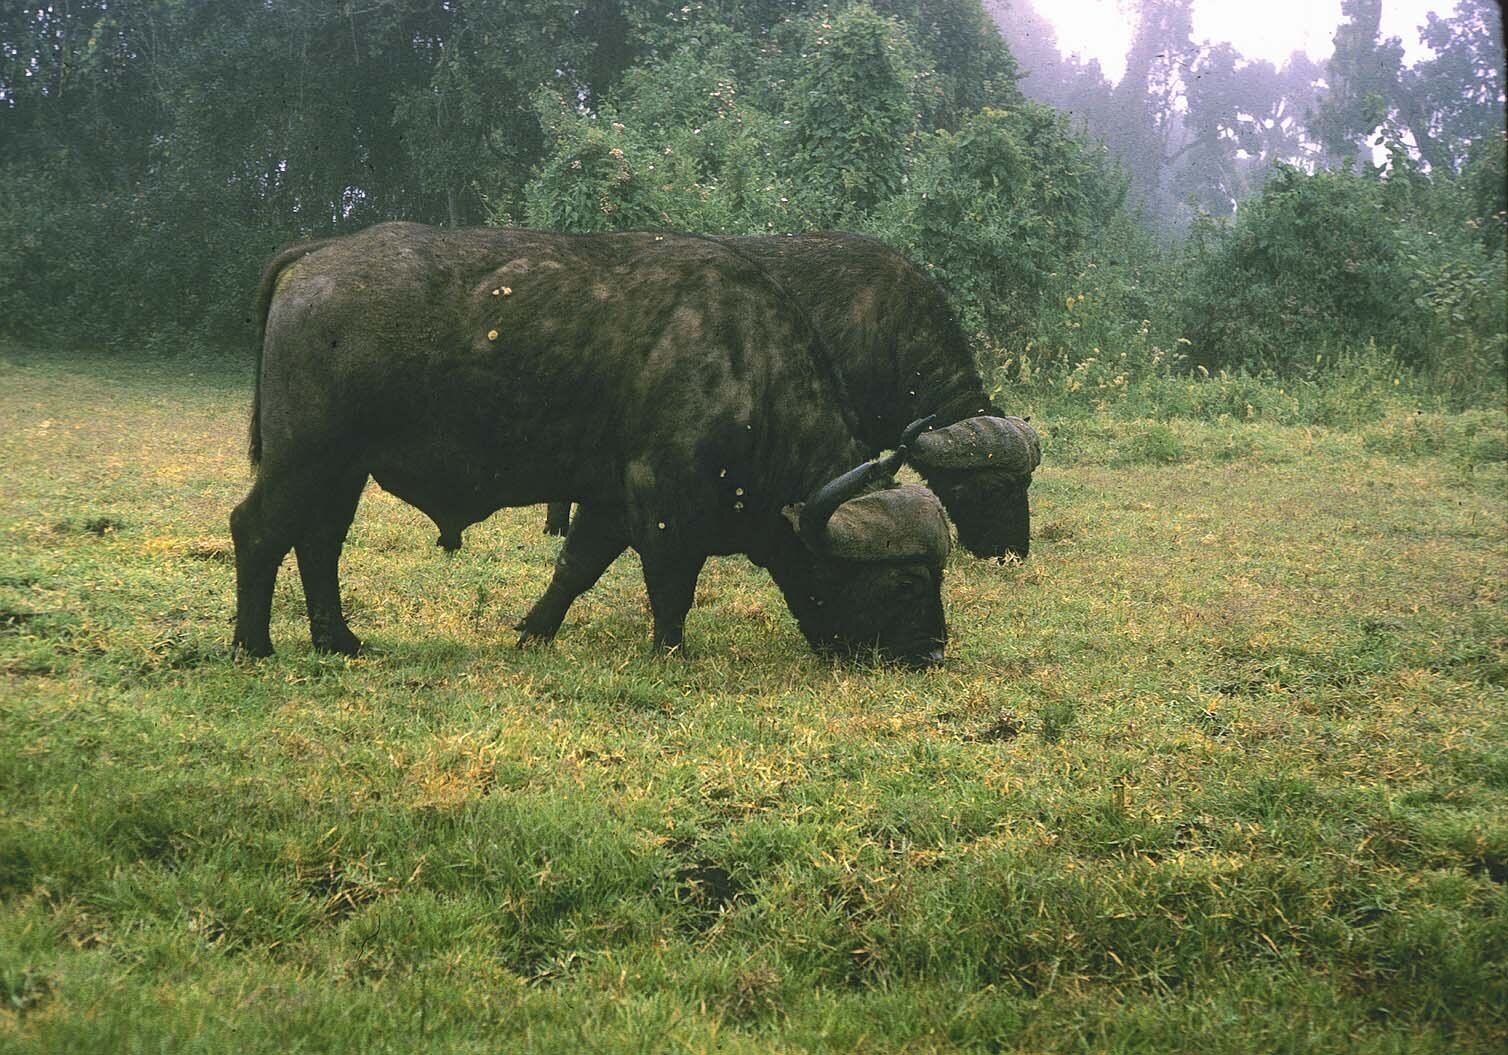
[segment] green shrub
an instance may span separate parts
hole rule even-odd
[[[1202,219],[1191,230],[1182,312],[1194,362],[1207,366],[1267,369],[1284,376],[1304,376],[1315,349],[1351,350],[1369,343],[1395,352],[1402,365],[1424,374],[1461,404],[1481,402],[1501,393],[1508,352],[1503,257],[1474,236],[1481,223],[1470,219],[1466,193],[1443,177],[1433,182],[1418,173],[1394,170],[1385,178],[1343,170],[1311,173],[1279,165],[1258,198],[1245,202],[1231,224]]]
[[[724,59],[725,48],[714,48],[710,54],[684,48],[655,63],[635,68],[598,114],[584,113],[560,96],[542,92],[535,104],[551,148],[524,191],[524,218],[531,226],[579,232],[651,228],[664,228],[711,233],[753,233],[798,226],[789,181],[775,172],[772,146],[778,138],[776,119],[746,100],[732,61]],[[491,221],[506,225],[514,219],[504,211],[495,211]]]
[[[905,33],[898,22],[878,15],[863,2],[817,24],[810,59],[794,87],[787,116],[788,168],[793,185],[806,188],[804,218],[813,227],[849,226],[901,189],[917,115],[908,88],[917,71],[907,67]]]
[[[1385,345],[1409,322],[1408,305],[1414,300],[1404,257],[1406,248],[1379,181],[1347,171],[1323,171],[1311,175],[1292,167],[1279,165],[1256,200],[1245,202],[1232,224],[1203,219],[1191,229],[1191,273],[1184,315],[1193,344],[1191,359],[1210,368],[1248,366],[1289,372],[1319,345],[1373,339]]]
[[[1187,459],[1187,451],[1180,436],[1166,424],[1155,422],[1142,422],[1135,425],[1115,447],[1110,458],[1110,464],[1117,467],[1141,464],[1176,464]]]
[[[1470,223],[1490,252],[1502,253],[1508,240],[1508,132],[1500,132],[1497,136],[1474,145],[1462,175],[1469,203]]]
[[[1052,273],[1020,350],[1040,363],[1053,362],[1071,366],[1103,349],[1114,354],[1127,350],[1132,360],[1160,368],[1181,365],[1188,342],[1182,338],[1175,298],[1182,279],[1182,255],[1157,241],[1146,227],[1126,213],[1115,210],[1068,265]]]
[[[530,226],[583,233],[622,229],[674,227],[688,196],[700,196],[694,170],[670,151],[657,156],[645,139],[616,120],[601,121],[574,111],[564,99],[543,97],[536,103],[544,125],[554,137],[555,147],[524,191],[525,217]]]
[[[1010,111],[984,109],[965,120],[957,132],[939,131],[922,142],[905,191],[886,202],[870,220],[869,231],[908,254],[946,285],[971,333],[1008,347],[1020,347],[1033,332],[1040,298],[1054,288],[1054,279],[1079,264],[1079,254],[1119,207],[1125,192],[1124,180],[1111,169],[1103,151],[1069,134],[1065,117],[1046,107],[1029,104]]]

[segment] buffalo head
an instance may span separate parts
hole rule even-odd
[[[805,636],[817,651],[842,657],[874,652],[881,658],[917,668],[940,664],[947,635],[941,596],[943,566],[950,547],[949,531],[940,501],[925,487],[897,484],[892,476],[906,455],[907,445],[926,424],[920,421],[907,429],[895,452],[885,458],[864,463],[816,490],[806,501],[786,508],[785,515],[806,547],[816,558],[804,598],[786,592]]]
[[[963,547],[980,556],[1026,558],[1029,550],[1030,522],[1028,492],[1033,472],[1041,460],[1039,435],[1023,418],[983,416],[966,419],[917,437],[910,458],[947,506]]]

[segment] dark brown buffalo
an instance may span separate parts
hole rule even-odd
[[[743,553],[770,572],[812,646],[840,654],[868,650],[915,666],[939,662],[946,635],[940,591],[948,533],[938,500],[923,488],[893,485],[899,455],[853,468],[868,453],[842,412],[844,394],[819,336],[756,265],[710,240],[651,234],[576,236],[517,230],[442,230],[411,224],[384,224],[349,237],[299,246],[278,256],[265,270],[258,301],[263,327],[251,435],[256,484],[231,515],[237,562],[236,648],[255,655],[270,654],[269,613],[277,568],[289,548],[296,550],[315,647],[351,654],[360,646],[341,613],[337,560],[367,478],[429,515],[447,549],[459,545],[461,530],[504,506],[580,498],[590,510],[573,528],[551,587],[522,623],[523,639],[551,637],[570,603],[628,545],[640,552],[659,646],[678,648],[699,571],[709,554]]]
[[[859,415],[855,433],[872,454],[888,448],[908,421],[935,412],[937,425],[945,426],[925,436],[909,458],[941,499],[957,528],[960,544],[978,556],[1027,558],[1030,536],[1028,488],[1041,455],[1036,434],[1023,419],[1004,416],[984,390],[958,318],[938,284],[894,250],[873,239],[843,232],[765,237],[731,237],[717,239],[767,272],[805,311],[832,350]],[[552,505],[546,531],[563,534],[569,506]]]

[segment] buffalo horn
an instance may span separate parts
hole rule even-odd
[[[991,468],[1022,476],[1030,475],[1041,461],[1039,435],[1024,419],[1017,417],[979,416],[963,420],[920,436],[916,441],[913,460],[926,469],[968,469]]]
[[[919,485],[905,484],[865,494],[842,504],[831,517],[826,530],[827,552],[833,556],[853,560],[921,559],[941,563],[947,556],[951,543],[948,525],[941,503],[931,491]]]
[[[839,476],[821,487],[806,501],[801,511],[799,532],[804,542],[816,552],[826,552],[826,531],[828,520],[839,506],[861,492],[871,483],[880,479],[893,477],[904,461],[910,445],[934,418],[930,416],[908,424],[895,450],[882,458],[869,460]]]

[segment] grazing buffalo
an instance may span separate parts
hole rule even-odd
[[[1030,533],[1028,489],[1041,456],[1037,434],[1022,418],[1003,416],[985,392],[959,321],[939,285],[892,249],[873,239],[841,232],[767,237],[730,237],[717,240],[766,271],[802,307],[834,353],[859,416],[855,433],[872,454],[888,448],[907,421],[935,412],[940,428],[923,436],[909,457],[944,503],[965,549],[982,557],[1028,556]],[[570,507],[551,505],[546,531],[563,535]]]
[[[367,478],[430,516],[446,549],[460,545],[460,531],[502,507],[580,498],[584,504],[549,590],[521,624],[522,640],[553,636],[572,599],[629,545],[640,553],[658,646],[678,648],[700,570],[709,555],[742,553],[771,573],[810,644],[823,653],[871,652],[917,667],[939,663],[946,634],[940,590],[949,530],[933,493],[892,480],[914,427],[886,460],[867,462],[836,371],[820,336],[757,264],[711,240],[652,234],[571,235],[503,229],[448,230],[397,222],[287,250],[267,266],[258,295],[262,332],[251,431],[255,484],[231,515],[237,570],[236,648],[252,655],[270,654],[269,619],[275,574],[289,548],[296,550],[315,647],[350,654],[360,647],[341,613],[337,560]]]

